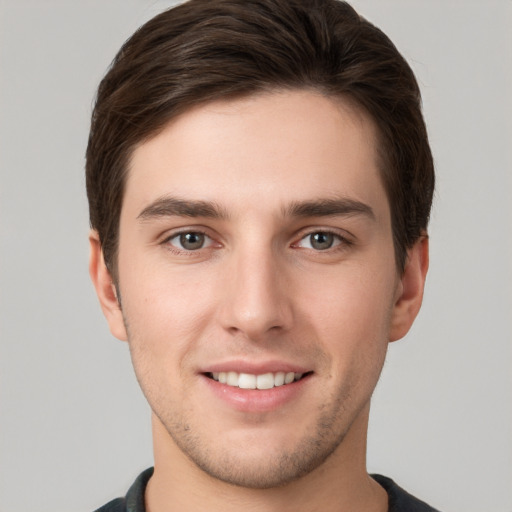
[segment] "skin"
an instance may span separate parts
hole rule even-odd
[[[387,511],[386,492],[368,476],[365,465],[366,437],[370,398],[382,368],[388,343],[406,335],[420,307],[428,264],[428,242],[424,236],[409,250],[404,274],[397,274],[393,244],[389,206],[377,166],[375,127],[369,118],[350,104],[307,91],[284,91],[200,106],[171,121],[161,133],[137,147],[133,153],[121,212],[117,291],[105,266],[97,233],[91,232],[91,275],[112,333],[119,339],[128,341],[137,378],[153,411],[155,470],[146,493],[148,511],[161,512],[171,503],[178,510],[322,510]],[[306,372],[307,377],[287,388],[247,392],[213,382],[207,372],[228,369],[258,373],[281,366]],[[195,245],[183,246],[186,233]]]

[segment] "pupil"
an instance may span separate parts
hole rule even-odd
[[[180,243],[183,248],[190,250],[199,249],[203,246],[204,242],[204,235],[201,233],[186,233],[180,235]]]
[[[311,246],[316,249],[320,250],[324,250],[328,249],[332,246],[334,239],[333,234],[329,233],[319,232],[311,235]]]

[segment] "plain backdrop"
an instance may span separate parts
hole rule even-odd
[[[0,512],[90,511],[114,497],[124,494],[136,475],[152,463],[149,411],[132,373],[127,346],[110,336],[88,277],[88,224],[83,171],[91,105],[97,84],[120,45],[142,23],[171,3],[145,0],[0,0],[0,435]],[[415,69],[423,92],[425,113],[437,167],[438,183],[431,225],[431,264],[423,310],[409,336],[391,346],[384,372],[374,398],[369,435],[368,469],[385,474],[445,512],[512,512],[512,156],[512,2],[508,0],[356,0],[353,6],[387,33]]]

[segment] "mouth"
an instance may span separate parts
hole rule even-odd
[[[278,372],[270,372],[262,374],[258,374],[240,373],[232,371],[226,372],[209,372],[205,373],[206,377],[225,385],[241,389],[260,390],[267,390],[276,387],[286,386],[303,379],[313,373],[311,372],[301,373],[280,371]]]

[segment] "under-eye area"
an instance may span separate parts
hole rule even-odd
[[[294,372],[270,372],[259,375],[230,371],[228,372],[209,372],[205,374],[209,378],[226,385],[243,389],[258,389],[262,390],[287,385],[300,380],[309,377],[313,372],[298,373]]]

